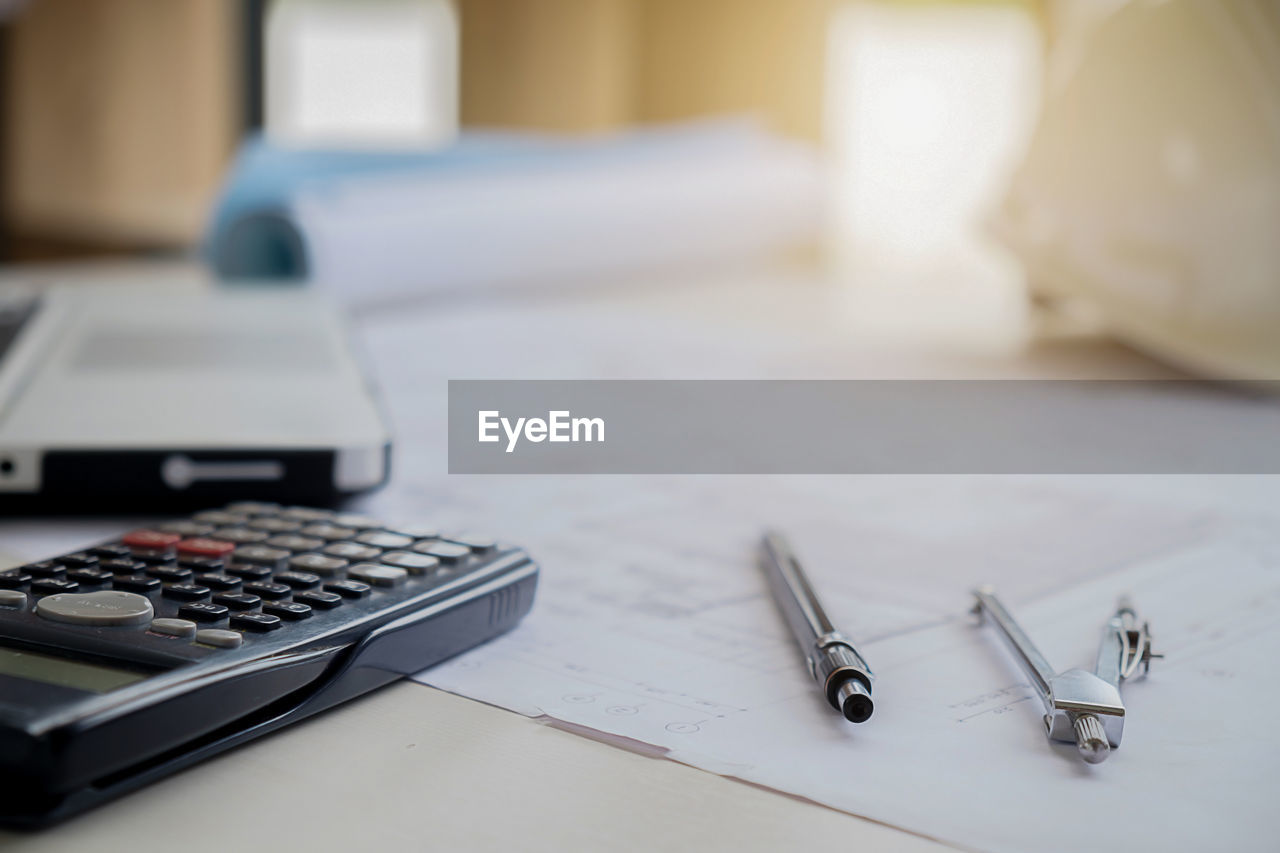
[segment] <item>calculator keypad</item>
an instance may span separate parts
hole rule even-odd
[[[470,559],[498,549],[493,540],[471,535],[446,536],[425,525],[390,526],[370,517],[315,509],[246,502],[129,532],[118,541],[0,572],[0,607],[9,612],[33,608],[38,616],[65,611],[72,614],[89,613],[95,595],[116,596],[112,601],[137,603],[133,617],[94,624],[127,626],[145,633],[153,642],[194,644],[207,650],[239,648],[256,637],[303,629],[290,626],[342,617],[347,610],[364,614],[382,595],[391,604],[471,566]]]
[[[219,621],[227,617],[230,611],[225,605],[203,602],[182,605],[178,611],[179,617],[202,623]]]
[[[28,573],[35,577],[44,578],[55,578],[63,576],[66,571],[66,567],[61,563],[50,561],[42,561],[44,562],[33,563],[23,567]]]
[[[163,591],[164,597],[180,601],[198,601],[207,597],[212,593],[209,587],[188,583],[179,583],[166,586]]]
[[[125,576],[117,576],[112,583],[113,589],[122,590],[137,593],[149,593],[161,589],[162,583],[159,579],[148,577],[144,575],[129,575]]]
[[[77,582],[56,578],[37,578],[31,584],[31,589],[33,593],[44,595],[62,593],[72,593],[80,590]]]
[[[0,572],[0,589],[19,590],[25,588],[32,580],[32,576],[20,570],[13,569]]]
[[[277,616],[265,613],[251,612],[233,614],[230,619],[230,627],[256,633],[263,633],[283,627],[283,621]]]
[[[259,606],[262,601],[261,597],[249,593],[239,592],[225,593],[214,596],[213,601],[218,604],[225,606],[232,610],[251,610]]]
[[[68,579],[73,580],[85,586],[96,586],[109,584],[114,576],[110,573],[97,568],[83,568],[78,569],[70,570],[67,574]]]

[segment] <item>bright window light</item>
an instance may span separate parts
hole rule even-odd
[[[283,144],[350,147],[427,146],[449,141],[457,130],[458,36],[455,12],[450,0],[274,0],[268,12],[266,31],[265,126],[270,138]]]
[[[834,18],[830,35],[827,98],[828,135],[838,174],[833,215],[837,255],[875,255],[891,262],[908,262],[953,251],[970,241],[983,216],[992,208],[1024,145],[1035,114],[1040,85],[1040,39],[1029,13],[1015,4],[896,4],[861,2],[842,7]]]

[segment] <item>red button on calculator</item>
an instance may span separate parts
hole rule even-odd
[[[175,534],[146,529],[131,531],[120,539],[124,545],[134,548],[162,550],[166,550],[178,543],[181,537]]]
[[[198,537],[183,540],[177,543],[178,552],[185,555],[207,557],[223,557],[235,550],[235,543],[210,538]]]

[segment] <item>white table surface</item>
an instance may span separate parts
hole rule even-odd
[[[401,682],[204,763],[53,828],[31,833],[0,832],[0,848],[17,853],[42,851],[237,850],[404,850],[850,850],[918,851],[945,847],[936,841],[758,787],[558,730],[525,717],[417,684]],[[831,290],[790,291],[779,301],[734,300],[727,315],[722,292],[687,293],[667,287],[645,295],[583,296],[617,300],[620,311],[640,302],[711,314],[747,329],[758,322],[832,323]],[[1109,344],[1044,349],[1034,359],[1013,359],[995,372],[1007,375],[1111,375],[1116,365],[1127,375],[1162,375],[1164,370]],[[188,277],[196,274],[191,266],[112,264],[5,273],[0,279],[136,279],[138,275]],[[1005,363],[1001,357],[983,357],[981,364]]]
[[[56,827],[27,835],[0,833],[0,847],[7,851],[130,851],[165,848],[179,850],[548,850],[754,850],[858,848],[891,851],[921,851],[940,847],[926,839],[670,761],[642,756],[539,724],[528,718],[413,683],[399,683],[207,762]]]

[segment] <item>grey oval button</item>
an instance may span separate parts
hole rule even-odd
[[[397,586],[405,582],[409,574],[404,569],[370,564],[360,564],[349,568],[348,577],[376,586],[386,587]]]
[[[237,648],[243,643],[243,637],[239,632],[222,629],[203,629],[196,632],[195,638],[197,643],[223,648]]]
[[[0,590],[0,607],[13,608],[21,608],[25,606],[28,598],[26,594],[20,591],[10,590]]]
[[[304,554],[292,558],[289,562],[289,568],[296,570],[310,572],[326,577],[337,576],[349,563],[345,560],[318,554]]]
[[[379,559],[384,564],[404,569],[413,574],[421,574],[429,570],[433,570],[439,566],[439,559],[424,554],[402,551],[385,552]]]
[[[413,539],[407,536],[381,531],[368,531],[356,537],[356,542],[381,548],[404,548],[413,544]]]
[[[470,548],[449,542],[435,541],[428,541],[414,546],[413,550],[436,558],[444,563],[455,563],[470,555]]]
[[[184,638],[195,636],[197,627],[193,621],[175,618],[158,618],[151,621],[150,630],[155,633]]]
[[[100,626],[129,626],[147,624],[153,616],[152,602],[144,596],[124,591],[102,591],[88,593],[64,593],[48,596],[37,601],[35,610],[37,614],[52,621],[73,624]]]

